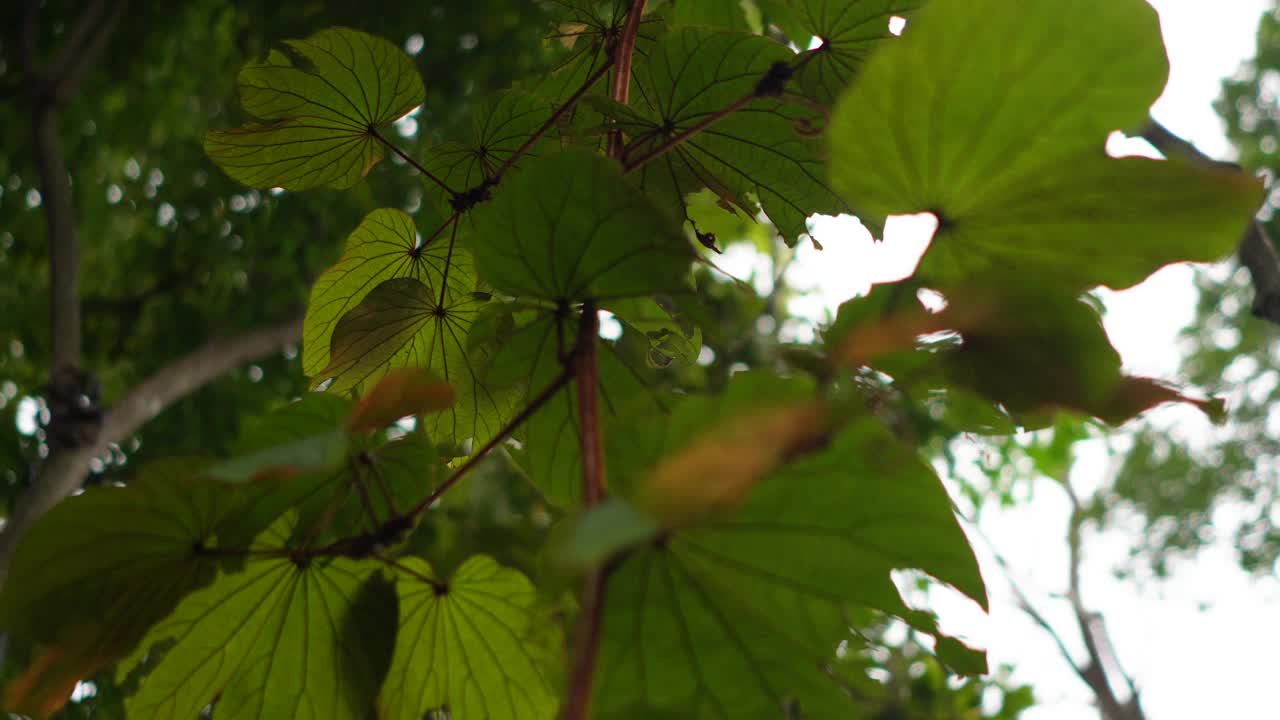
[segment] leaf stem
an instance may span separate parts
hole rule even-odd
[[[694,125],[669,138],[648,152],[634,159],[628,159],[623,155],[624,172],[630,172],[664,155],[674,148],[707,129],[729,115],[741,109],[753,100],[763,97],[781,96],[788,81],[824,50],[820,49],[803,54],[794,65],[782,62],[776,63],[767,71],[753,89],[725,107],[705,117]]]
[[[587,302],[584,307],[573,357],[577,390],[580,437],[580,449],[584,502],[588,508],[604,499],[605,471],[598,400],[597,338],[598,332],[598,316],[593,303]],[[571,670],[571,683],[565,716],[566,720],[586,720],[589,716],[595,669],[598,654],[603,605],[606,592],[607,570],[601,566],[593,569],[583,578],[580,599],[581,604],[575,632],[573,663]]]
[[[588,77],[584,84],[580,87],[556,109],[550,117],[510,156],[506,159],[493,175],[494,180],[500,180],[504,173],[518,160],[522,157],[557,124],[560,120],[613,66],[613,60],[610,59]]]
[[[613,100],[624,105],[628,104],[633,56],[641,20],[648,0],[634,0],[630,9],[616,46],[613,61],[616,71],[614,76],[610,95]],[[608,142],[608,156],[621,161],[624,147],[622,129],[616,129],[610,132]]]
[[[443,310],[446,298],[447,285],[456,239],[458,223],[455,221],[452,225],[447,253],[446,260],[442,274],[440,294],[437,306],[437,311],[443,314]],[[442,314],[441,319],[445,316]]]
[[[692,126],[672,136],[646,153],[634,159],[624,159],[623,167],[625,173],[630,172],[665,154],[695,135],[699,134],[729,115],[740,109],[757,97],[754,92],[739,98],[729,105],[707,116]]]
[[[566,368],[545,388],[514,418],[478,451],[471,456],[463,465],[458,468],[427,497],[412,508],[401,517],[414,517],[423,512],[461,479],[492,450],[504,441],[545,404],[573,378],[573,368]]]
[[[422,175],[436,184],[451,196],[456,193],[448,184],[425,168],[422,164],[406,153],[396,145],[387,140],[375,127],[370,126],[367,131],[371,136],[417,170]]]
[[[439,593],[448,589],[446,583],[416,571],[393,558],[379,554],[375,554],[376,558],[387,566],[412,577],[428,585]]]

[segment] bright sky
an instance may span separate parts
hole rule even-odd
[[[1280,638],[1280,584],[1273,579],[1251,582],[1238,570],[1230,546],[1212,547],[1194,562],[1175,567],[1173,579],[1165,583],[1117,581],[1111,571],[1123,563],[1132,535],[1120,530],[1087,537],[1083,584],[1086,604],[1105,614],[1116,652],[1143,692],[1143,704],[1151,720],[1251,719],[1275,716],[1275,663],[1270,642]],[[1257,21],[1269,0],[1150,0],[1159,11],[1172,66],[1170,84],[1152,112],[1162,123],[1215,157],[1230,155],[1222,124],[1212,109],[1221,81],[1254,53]],[[940,608],[945,626],[989,648],[992,665],[1016,664],[1015,679],[1034,685],[1042,705],[1025,716],[1027,720],[1077,720],[1095,717],[1090,694],[1057,653],[1051,639],[1014,606],[1001,571],[985,556],[984,570],[994,601],[989,619],[965,602],[944,602]],[[888,229],[889,242],[875,244],[855,220],[823,218],[814,226],[826,250],[803,249],[789,276],[795,287],[811,286],[816,292],[792,308],[808,317],[820,317],[851,296],[866,291],[872,278],[884,281],[909,274],[932,229],[907,225],[897,237]],[[1068,505],[1060,490],[1047,481],[1036,487],[1035,499],[1013,511],[985,515],[981,530],[1010,562],[1018,582],[1075,648],[1079,648],[1068,607],[1052,595],[1065,589],[1067,566],[1065,535]],[[1191,319],[1195,299],[1189,267],[1167,268],[1133,291],[1106,294],[1108,330],[1131,372],[1176,380],[1175,334]],[[1085,452],[1072,472],[1073,483],[1086,492],[1107,470],[1103,452]],[[1176,412],[1165,416],[1183,432],[1204,431],[1192,414]]]

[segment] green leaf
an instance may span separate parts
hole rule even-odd
[[[476,234],[472,240],[481,276],[502,292],[531,298],[575,302],[683,291],[693,254],[677,225],[623,178],[617,164],[595,154],[572,150],[533,161],[473,214]]]
[[[743,3],[732,0],[679,0],[673,7],[663,13],[671,26],[708,26],[728,30],[748,32],[752,30]]]
[[[817,120],[810,111],[776,97],[758,97],[633,172],[637,186],[678,207],[678,217],[683,217],[684,196],[706,187],[753,216],[755,212],[743,203],[747,193],[754,196],[782,235],[792,242],[807,231],[806,218],[816,213],[839,214],[848,208],[827,186],[823,143],[811,128]],[[795,55],[783,45],[762,36],[683,27],[664,37],[635,69],[634,107],[646,117],[647,123],[620,123],[631,140],[626,150],[629,163],[656,152],[659,146],[756,92],[757,85],[777,64],[793,64]]]
[[[908,16],[910,12],[925,4],[927,0],[767,0],[762,6],[785,18],[783,29],[799,47],[806,47],[812,38],[820,38],[823,44],[800,59],[804,64],[792,81],[799,91],[821,103],[830,105],[853,80],[866,59],[883,40],[892,37],[889,27],[890,18]]]
[[[384,155],[376,133],[425,101],[424,87],[411,59],[391,42],[354,30],[340,28],[323,30],[306,39],[288,41],[284,50],[272,50],[264,62],[248,63],[239,74],[241,101],[245,111],[265,122],[235,129],[209,132],[204,143],[207,154],[235,180],[254,187],[282,187],[291,191],[322,187],[347,188],[356,184]]]
[[[232,492],[215,482],[194,478],[205,460],[177,458],[147,465],[128,486],[92,489],[58,504],[36,524],[16,549],[0,601],[0,626],[5,632],[42,643],[41,657],[6,689],[6,708],[39,716],[61,707],[77,681],[90,676],[132,651],[151,625],[165,617],[186,594],[214,580],[215,558],[198,550],[213,545],[213,533],[232,503]]]
[[[268,448],[246,455],[233,458],[212,466],[204,473],[210,477],[229,482],[241,482],[258,481],[272,477],[288,477],[311,472],[321,472],[335,468],[346,456],[348,441],[347,431],[340,426],[322,433]]]
[[[372,562],[337,558],[295,562],[287,556],[261,555],[251,557],[242,572],[221,574],[213,584],[187,597],[166,619],[151,630],[131,662],[121,665],[121,676],[148,654],[168,645],[158,665],[142,678],[138,691],[125,702],[129,717],[182,720],[199,717],[203,708],[216,699],[219,719],[323,718],[343,719],[364,716],[372,705],[379,679],[373,674],[381,662],[361,639],[385,634],[380,617],[356,612],[363,586],[382,565]],[[284,550],[290,530],[286,523],[279,523],[262,536],[256,546],[261,551]]]
[[[502,567],[486,556],[474,556],[462,564],[448,580],[437,579],[427,562],[413,557],[400,561],[395,583],[400,606],[400,628],[391,665],[379,698],[379,716],[388,720],[417,720],[430,711],[446,707],[454,720],[533,720],[556,717],[558,703],[544,670],[546,660],[535,646],[534,587],[521,573]]]
[[[1162,265],[1182,260],[1214,261],[1232,250],[1262,197],[1260,184],[1242,173],[1138,158],[1108,159],[1102,149],[1111,130],[1141,127],[1168,74],[1156,11],[1141,0],[1077,0],[1070,11],[1090,21],[1063,24],[1063,3],[1045,0],[1010,3],[999,0],[935,0],[915,14],[902,40],[888,43],[866,63],[858,81],[841,97],[831,122],[832,183],[862,218],[874,224],[888,215],[933,212],[941,225],[916,275],[936,287],[1035,275],[1077,290],[1101,284],[1119,288],[1136,284]]]
[[[913,450],[898,443],[878,422],[864,417],[837,435],[826,450],[799,459],[754,487],[736,514],[668,533],[662,540],[629,554],[611,578],[605,615],[597,701],[605,714],[688,707],[696,717],[776,717],[791,700],[798,700],[801,711],[810,716],[834,716],[842,694],[824,676],[833,641],[847,631],[849,609],[870,608],[913,619],[889,577],[893,569],[918,568],[954,586],[985,607],[986,595],[976,562],[939,480]],[[730,388],[728,407],[709,411],[740,415],[752,391],[769,391],[778,398],[791,396],[791,388],[757,378],[740,389]],[[677,407],[672,425],[691,423],[696,414]],[[716,436],[714,417],[707,421],[705,434]]]

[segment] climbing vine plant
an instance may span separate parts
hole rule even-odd
[[[557,67],[479,102],[466,132],[417,154],[396,146],[389,125],[424,103],[424,86],[409,57],[388,41],[343,27],[288,41],[239,73],[240,102],[251,123],[207,134],[207,156],[234,179],[257,188],[351,188],[388,155],[421,176],[422,208],[372,209],[347,238],[341,259],[317,280],[308,303],[301,360],[315,391],[246,426],[236,453],[223,459],[177,458],[143,468],[127,486],[90,490],[55,508],[21,544],[0,601],[0,623],[41,646],[29,669],[5,690],[9,709],[41,716],[57,711],[78,679],[114,666],[133,718],[543,718],[844,718],[852,695],[834,666],[869,618],[895,617],[928,636],[939,661],[961,675],[985,673],[985,656],[941,632],[931,612],[904,604],[890,572],[917,569],[986,607],[986,591],[973,553],[915,433],[884,410],[894,403],[972,433],[1045,426],[1064,410],[1118,423],[1182,394],[1151,380],[1124,376],[1086,290],[1134,285],[1168,262],[1213,260],[1229,253],[1262,195],[1259,183],[1239,173],[1138,158],[1110,159],[1102,149],[1109,132],[1140,126],[1167,79],[1157,15],[1143,0],[759,0],[749,3],[556,0],[547,37],[564,53]],[[707,311],[694,268],[712,262],[725,218],[767,222],[790,244],[810,241],[807,217],[852,212],[877,233],[890,215],[933,213],[938,230],[914,277],[848,301],[817,342],[711,390],[673,372],[697,358]],[[547,531],[533,548],[454,547],[445,560],[422,549],[464,505],[449,499],[492,462],[518,470],[544,504]],[[607,310],[623,325],[621,337],[602,339],[598,318]],[[915,298],[922,287],[942,293],[946,308],[929,312]],[[502,560],[520,551],[538,558],[519,569]]]

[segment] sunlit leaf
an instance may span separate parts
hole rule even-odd
[[[241,103],[246,112],[264,122],[230,130],[210,131],[205,142],[206,153],[233,178],[252,187],[283,187],[292,191],[320,187],[351,188],[382,158],[384,151],[376,133],[423,102],[425,89],[412,61],[404,52],[386,40],[349,29],[327,29],[302,40],[287,41],[285,49],[272,50],[265,61],[248,63],[239,74]]]
[[[746,104],[633,172],[636,184],[683,211],[683,196],[706,187],[754,215],[744,201],[748,193],[755,197],[783,236],[791,241],[807,232],[806,218],[814,213],[838,214],[848,208],[827,186],[823,142],[816,136],[818,119],[808,110],[779,97],[751,97],[774,67],[794,63],[794,53],[784,46],[762,36],[682,27],[663,38],[635,71],[635,108],[647,119],[643,124],[621,123],[631,140],[627,150],[628,162],[635,162],[657,151],[666,142],[747,98]]]
[[[947,287],[979,277],[988,282],[1034,275],[1078,289],[1103,284],[1118,288],[1133,285],[1164,264],[1183,260],[1214,261],[1233,249],[1262,197],[1260,184],[1243,173],[1138,158],[1108,159],[1102,148],[1110,131],[1141,126],[1167,78],[1167,65],[1156,12],[1143,0],[1075,0],[1067,5],[1049,0],[1009,3],[998,0],[934,0],[913,15],[908,32],[869,58],[858,80],[837,104],[830,131],[833,184],[858,213],[875,224],[890,214],[935,213],[940,227],[916,274],[926,282]],[[1064,13],[1091,19],[1086,23],[1062,23]]]
[[[153,650],[165,652],[159,664],[142,678],[138,691],[125,702],[130,717],[183,720],[197,717],[216,698],[219,718],[332,718],[336,720],[363,716],[374,701],[378,680],[373,669],[383,662],[364,643],[379,625],[379,617],[356,612],[362,586],[382,566],[376,562],[322,557],[298,563],[283,554],[252,556],[242,572],[223,574],[211,585],[187,597],[170,615],[150,631],[132,660],[122,665],[122,674]],[[291,528],[277,524],[254,545],[261,551],[283,550]]]
[[[215,481],[194,479],[204,460],[174,459],[146,466],[127,487],[94,489],[58,504],[37,523],[19,546],[9,568],[0,604],[0,626],[7,633],[38,641],[42,646],[36,661],[6,687],[4,705],[9,710],[42,717],[64,704],[77,682],[106,667],[134,649],[150,626],[166,616],[184,595],[214,580],[216,558],[200,550],[212,546],[214,531],[231,506],[233,497]]]
[[[558,702],[543,668],[545,660],[533,647],[535,589],[519,572],[504,568],[485,555],[468,558],[448,579],[437,578],[427,562],[412,557],[400,561],[401,569],[396,575],[396,588],[399,596],[400,628],[392,661],[380,695],[378,716],[392,720],[419,720],[429,711],[447,707],[454,720],[532,720],[555,718]]]
[[[648,295],[657,292],[681,292],[693,255],[678,226],[621,175],[616,163],[591,153],[571,151],[535,160],[474,213],[475,236],[472,240],[481,276],[499,290],[523,297],[572,302]]]

